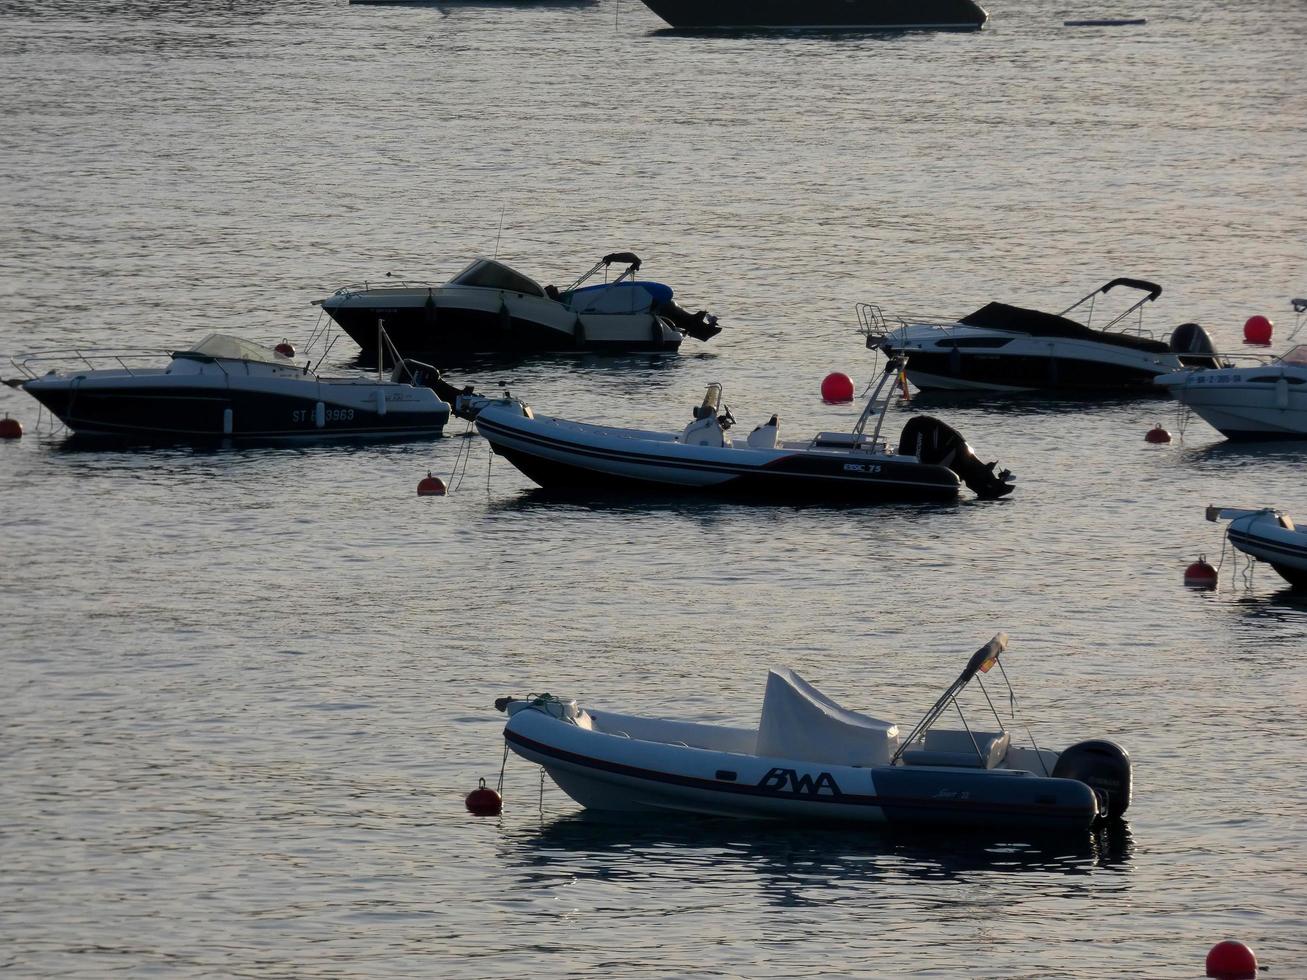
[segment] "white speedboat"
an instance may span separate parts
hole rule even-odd
[[[609,253],[565,290],[544,286],[493,258],[475,260],[442,286],[401,282],[343,288],[317,302],[361,348],[365,357],[375,358],[378,321],[383,321],[388,336],[402,355],[429,358],[439,363],[458,355],[596,351],[610,353],[676,350],[686,335],[706,341],[721,331],[716,318],[705,311],[690,313],[674,301],[672,288],[660,283],[635,280],[642,261],[631,252]],[[614,263],[626,266],[612,281],[588,286],[584,284]]]
[[[721,384],[711,384],[692,421],[680,432],[658,432],[586,423],[537,415],[525,402],[509,397],[484,404],[476,418],[477,428],[495,450],[539,485],[550,489],[588,491],[605,487],[714,492],[779,499],[849,501],[955,499],[963,481],[982,498],[998,498],[1013,491],[1013,474],[979,461],[960,434],[936,418],[913,416],[902,430],[896,450],[891,450],[880,436],[890,397],[886,394],[873,432],[865,431],[883,391],[898,379],[898,364],[892,361],[851,432],[823,432],[803,440],[782,440],[780,419],[774,415],[739,442],[726,434],[736,420],[722,401]]]
[[[1125,320],[1159,297],[1162,288],[1144,280],[1117,278],[1103,285],[1056,315],[994,302],[959,320],[886,314],[874,304],[859,304],[858,316],[868,347],[909,358],[908,379],[921,390],[1014,392],[1041,391],[1068,393],[1155,391],[1152,379],[1187,366],[1217,366],[1210,337],[1198,324],[1181,324],[1166,343],[1145,333],[1139,320],[1133,333],[1124,331]],[[1143,291],[1144,296],[1099,328],[1092,327],[1094,300],[1119,286]],[[1068,317],[1075,311],[1087,306],[1084,324]]]
[[[325,377],[282,352],[236,337],[214,333],[188,350],[169,352],[66,350],[29,354],[12,361],[24,376],[11,382],[37,399],[78,436],[111,437],[165,441],[217,439],[321,439],[343,437],[440,436],[450,414],[450,406],[434,392],[419,368],[400,362],[392,377]],[[64,370],[38,371],[53,363],[78,365]]]
[[[1209,521],[1230,520],[1225,534],[1233,546],[1241,552],[1267,563],[1295,589],[1307,590],[1307,530],[1297,528],[1289,514],[1271,508],[1255,509],[1225,508],[1209,506],[1205,514]]]
[[[1130,758],[1117,744],[1103,740],[1082,741],[1063,751],[1017,746],[986,691],[983,695],[996,723],[992,731],[968,724],[957,699],[974,679],[983,691],[982,675],[996,665],[1007,644],[1001,633],[970,657],[965,669],[905,737],[893,722],[845,709],[789,669],[770,671],[757,727],[736,727],[631,715],[546,695],[498,699],[495,706],[509,715],[503,734],[510,750],[545,769],[564,792],[583,806],[598,810],[689,813],[748,818],[1000,828],[1084,829],[1100,818],[1120,818],[1131,802]],[[943,713],[956,705],[964,727],[949,731],[935,725]]]
[[[1299,345],[1272,360],[1254,359],[1248,355],[1233,355],[1228,364],[1218,368],[1189,370],[1155,378],[1155,384],[1162,386],[1180,403],[1201,417],[1230,440],[1267,440],[1307,438],[1307,345]]]

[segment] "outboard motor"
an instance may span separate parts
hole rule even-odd
[[[439,369],[429,364],[409,358],[402,360],[396,365],[391,375],[391,381],[402,382],[410,378],[414,386],[431,388],[441,400],[449,404],[456,415],[469,420],[474,420],[479,409],[473,409],[470,404],[475,395],[474,386],[468,385],[460,389],[444,380]]]
[[[670,321],[675,328],[685,334],[701,341],[707,341],[721,332],[717,317],[704,310],[700,310],[692,314],[669,298],[657,306],[654,312]]]
[[[932,417],[918,415],[909,419],[901,434],[898,450],[899,455],[916,455],[923,463],[943,465],[955,472],[973,492],[983,499],[995,499],[1011,493],[1014,488],[1014,477],[1007,468],[995,473],[996,462],[982,463],[974,454],[960,433],[941,421]]]
[[[1090,740],[1073,745],[1061,753],[1051,775],[1055,778],[1075,779],[1091,787],[1100,799],[1100,814],[1110,819],[1119,819],[1130,805],[1132,789],[1131,763],[1127,752],[1115,743],[1107,740]]]
[[[1180,356],[1181,361],[1186,367],[1215,368],[1220,366],[1215,355],[1215,347],[1207,331],[1197,323],[1186,323],[1177,327],[1172,333],[1169,344],[1170,350]],[[1188,356],[1190,355],[1208,355],[1206,356]]]

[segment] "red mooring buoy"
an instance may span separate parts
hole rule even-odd
[[[294,358],[296,352],[294,346],[283,338],[283,341],[275,346],[275,352],[286,358]]]
[[[11,418],[6,414],[3,419],[0,419],[0,438],[5,439],[17,439],[22,437],[23,433],[23,429],[19,420]]]
[[[1206,976],[1223,980],[1252,980],[1256,977],[1258,966],[1254,953],[1248,946],[1239,941],[1227,940],[1216,944],[1208,953],[1206,959]]]
[[[1264,315],[1254,315],[1246,320],[1244,327],[1244,343],[1260,345],[1268,345],[1272,342],[1273,330],[1273,322]]]
[[[1162,427],[1161,423],[1157,423],[1154,427],[1147,432],[1145,436],[1145,441],[1152,444],[1165,444],[1172,442],[1172,437],[1170,433]]]
[[[465,802],[467,809],[476,816],[489,816],[501,814],[502,808],[502,799],[499,793],[486,787],[484,778],[480,778],[479,787],[467,795]]]
[[[444,495],[448,492],[446,485],[442,479],[435,476],[429,471],[427,476],[420,481],[417,487],[417,496],[429,496]]]
[[[1216,569],[1205,561],[1205,555],[1200,555],[1199,559],[1187,567],[1184,574],[1184,584],[1190,588],[1203,589],[1215,589],[1218,583],[1218,574]]]
[[[832,372],[823,379],[821,386],[821,396],[824,401],[830,403],[844,403],[852,401],[854,397],[854,384],[851,378],[842,372]]]

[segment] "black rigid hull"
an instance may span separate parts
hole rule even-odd
[[[684,30],[761,29],[802,30],[915,30],[978,30],[988,17],[984,9],[972,0],[642,0],[652,11],[674,28]]]
[[[158,441],[225,439],[275,439],[294,438],[323,439],[347,436],[439,435],[448,419],[447,413],[405,412],[392,404],[384,416],[369,410],[324,402],[324,426],[316,427],[316,399],[256,392],[187,387],[157,388],[144,392],[104,391],[85,387],[28,390],[78,436],[130,438]],[[224,432],[226,410],[232,410],[231,433]]]
[[[502,354],[507,356],[578,351],[616,353],[678,350],[682,338],[679,331],[666,338],[660,320],[651,317],[649,336],[643,340],[625,339],[614,342],[588,337],[582,329],[568,333],[503,312],[440,307],[436,311],[420,306],[395,308],[359,307],[328,308],[327,312],[359,346],[365,359],[375,360],[378,340],[378,319],[383,320],[386,334],[402,356],[446,362],[451,358],[480,354]]]

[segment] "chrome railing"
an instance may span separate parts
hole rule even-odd
[[[859,333],[865,337],[882,338],[895,330],[918,324],[948,329],[959,326],[957,317],[935,314],[896,313],[887,315],[879,305],[868,303],[856,303],[855,311],[859,325]]]
[[[343,296],[348,297],[374,289],[391,289],[395,290],[416,289],[429,289],[440,288],[430,281],[401,279],[388,277],[379,282],[365,281],[359,283],[343,286],[333,291],[332,296]],[[320,305],[323,300],[314,300],[311,305]]]
[[[28,379],[35,379],[43,373],[36,365],[80,363],[90,370],[104,370],[117,365],[130,376],[136,376],[129,361],[135,362],[150,357],[153,366],[157,367],[159,357],[170,357],[173,351],[157,348],[63,348],[20,354],[10,358],[11,365]],[[145,365],[136,363],[136,370],[142,370]]]

